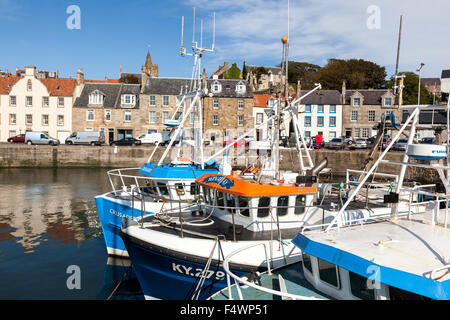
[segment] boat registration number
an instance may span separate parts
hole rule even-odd
[[[189,276],[194,277],[201,277],[204,270],[200,268],[187,267],[187,266],[180,264],[172,263],[172,271]],[[222,271],[207,270],[205,273],[205,279],[209,279],[215,275],[215,279],[220,281],[221,280],[225,277],[225,273]]]

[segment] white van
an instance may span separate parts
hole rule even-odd
[[[161,144],[162,142],[162,137],[161,133],[155,132],[151,132],[153,133],[147,133],[140,135],[137,139],[141,141],[142,144]]]
[[[25,133],[25,142],[29,145],[41,144],[46,145],[51,145],[55,146],[60,144],[60,140],[50,137],[47,133],[43,132],[32,132],[30,131]]]
[[[101,132],[95,131],[76,131],[78,132],[74,132],[65,140],[65,144],[73,145],[74,144],[89,144],[93,146],[96,145],[101,145],[105,143],[105,139],[103,134]]]

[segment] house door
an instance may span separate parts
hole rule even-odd
[[[108,142],[110,143],[114,141],[114,129],[108,129]]]

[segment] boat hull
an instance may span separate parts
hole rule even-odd
[[[183,259],[183,253],[171,252],[164,248],[149,248],[139,240],[123,233],[121,233],[124,242],[145,297],[147,299],[180,300],[188,300],[192,299],[201,275],[205,267],[205,262],[200,259],[185,254]],[[212,263],[200,292],[198,299],[202,300],[206,299],[213,294],[223,289],[227,286],[226,274],[220,263],[212,262]],[[256,270],[255,268],[249,266],[231,270],[239,276]]]
[[[102,229],[108,255],[114,256],[127,257],[129,256],[127,252],[124,244],[119,234],[122,223],[123,218],[141,217],[141,210],[135,208],[133,213],[132,206],[103,196],[99,196],[95,198],[98,214]],[[161,207],[161,203],[154,203],[149,210],[144,213],[144,216],[152,215],[157,209]]]

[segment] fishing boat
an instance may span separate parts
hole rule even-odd
[[[233,299],[271,299],[275,298],[307,300],[314,299],[377,300],[450,300],[450,265],[448,259],[450,252],[450,230],[448,226],[448,210],[450,195],[448,147],[439,145],[419,145],[413,143],[420,111],[446,110],[449,115],[450,106],[433,105],[429,106],[407,106],[401,107],[409,112],[409,117],[393,140],[358,187],[362,186],[380,163],[388,163],[400,166],[400,176],[408,166],[437,170],[443,187],[438,184],[425,188],[405,186],[400,182],[396,192],[408,192],[411,200],[415,194],[418,202],[410,201],[407,215],[398,216],[399,200],[393,202],[391,215],[387,217],[380,217],[350,225],[341,224],[338,219],[344,212],[345,206],[329,222],[317,228],[304,227],[291,241],[302,253],[301,262],[280,268],[270,268],[271,262],[267,260],[268,267],[264,273],[243,277],[233,273],[228,263],[234,256],[254,251],[252,247],[244,247],[235,251],[226,258],[224,263],[229,287],[211,296],[212,300]],[[384,160],[385,155],[408,125],[410,124],[408,147],[404,155],[406,160],[399,162]],[[425,210],[414,210],[419,206],[425,206]],[[348,199],[345,205],[350,204],[352,199]]]
[[[268,256],[274,269],[301,261],[303,253],[292,241],[301,229],[321,229],[326,225],[348,226],[390,216],[392,209],[389,196],[393,189],[384,185],[379,188],[372,182],[366,184],[368,172],[364,172],[365,182],[357,187],[344,184],[325,186],[318,181],[318,175],[327,165],[326,158],[312,168],[295,171],[295,179],[279,170],[279,121],[281,114],[294,108],[295,104],[287,99],[287,104],[282,106],[280,102],[267,122],[273,121],[270,154],[261,159],[262,163],[251,170],[233,171],[226,165],[227,157],[223,157],[220,172],[215,174],[205,174],[196,180],[200,196],[197,201],[171,201],[175,206],[152,216],[131,220],[124,220],[120,233],[131,259],[146,299],[204,299],[227,286],[226,273],[223,263],[226,256],[243,246],[265,245],[266,251],[253,250],[235,255],[229,261],[229,270],[238,276],[252,275],[267,269]],[[398,216],[408,215],[409,203],[403,202],[396,207]],[[417,212],[424,210],[424,206],[413,206]],[[400,199],[405,199],[404,192],[399,192]],[[304,96],[319,89],[319,85]],[[227,151],[228,146],[217,153]],[[303,98],[298,97],[296,103]]]
[[[113,191],[95,197],[96,204],[108,254],[123,257],[128,257],[127,251],[119,233],[121,227],[122,219],[142,218],[160,212],[164,209],[174,209],[172,199],[178,200],[177,209],[186,206],[182,202],[190,200],[195,202],[199,195],[199,191],[195,183],[196,179],[204,174],[218,173],[219,167],[214,159],[203,160],[203,138],[201,117],[202,105],[202,97],[207,94],[207,90],[201,86],[201,60],[203,52],[214,51],[214,43],[212,49],[198,48],[191,54],[187,54],[186,50],[182,50],[182,55],[190,55],[194,56],[193,74],[190,83],[190,88],[180,92],[177,102],[177,107],[171,120],[166,120],[165,124],[173,134],[169,143],[159,161],[152,161],[158,145],[155,146],[147,161],[139,168],[127,168],[110,170],[107,174]],[[181,153],[184,142],[184,126],[191,113],[198,114],[193,124],[194,140],[186,141],[193,151],[193,158],[186,158]],[[178,150],[172,162],[164,162],[176,142]],[[175,120],[175,116],[180,113],[181,117]]]

